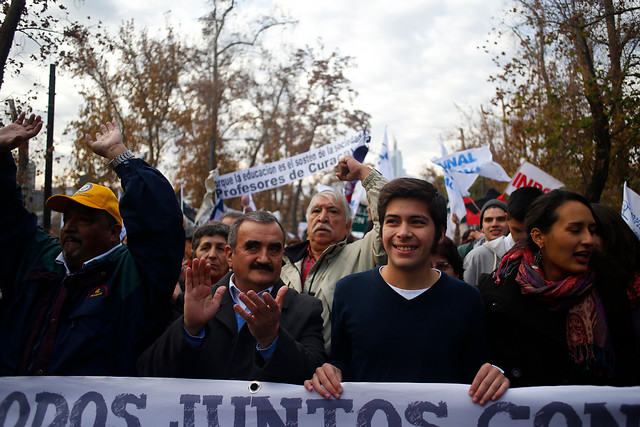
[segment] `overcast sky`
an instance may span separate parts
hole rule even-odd
[[[310,44],[321,38],[326,48],[354,58],[356,67],[347,72],[353,87],[359,94],[355,107],[371,114],[372,151],[378,152],[386,125],[391,143],[395,139],[403,156],[405,168],[409,174],[417,175],[423,166],[430,163],[431,158],[440,154],[439,139],[441,135],[449,148],[455,143],[462,119],[455,105],[468,109],[488,102],[495,89],[486,79],[496,70],[489,55],[479,48],[489,36],[489,32],[506,6],[506,0],[408,0],[391,2],[382,0],[324,0],[320,1],[282,0],[266,1],[252,2],[266,8],[276,5],[300,23],[287,31],[291,43]],[[138,26],[162,27],[166,19],[179,26],[183,34],[197,36],[199,32],[197,18],[206,12],[207,1],[203,0],[87,0],[83,3],[69,0],[73,14],[79,17],[88,15],[109,25],[118,26],[122,21],[134,18]],[[56,135],[64,129],[67,121],[74,119],[81,101],[68,76],[60,75],[57,82]],[[0,96],[3,101],[34,83],[47,87],[48,75],[26,70],[20,80],[4,83]],[[55,144],[59,156],[70,153],[70,142],[59,135]],[[46,90],[34,105],[43,115],[46,110]]]

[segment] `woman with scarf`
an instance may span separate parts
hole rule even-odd
[[[552,385],[639,385],[638,340],[633,330],[630,307],[625,288],[609,282],[610,275],[604,269],[594,270],[592,258],[596,241],[596,220],[591,205],[581,195],[565,190],[553,190],[534,201],[525,219],[528,237],[505,254],[498,269],[490,280],[485,280],[479,287],[484,299],[493,363],[503,368],[513,387]]]

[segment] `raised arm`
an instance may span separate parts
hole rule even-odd
[[[364,165],[354,158],[350,156],[346,156],[339,160],[338,167],[338,171],[336,175],[340,180],[345,181],[353,181],[358,180],[362,181],[368,176],[372,169],[368,166]]]
[[[95,140],[88,134],[85,135],[87,145],[94,153],[110,160],[125,152],[127,149],[123,142],[121,131],[117,123],[118,122],[107,122],[99,127],[101,132],[96,133]]]
[[[191,268],[187,268],[185,280],[184,311],[184,326],[189,333],[194,336],[198,336],[208,321],[214,317],[218,310],[224,293],[226,289],[224,286],[219,287],[213,296],[211,290],[211,276],[210,269],[205,259],[194,259]]]
[[[0,129],[0,152],[7,152],[21,145],[38,134],[43,127],[43,123],[40,116],[30,115],[29,118],[25,119],[26,113],[22,112],[16,120],[16,121]]]

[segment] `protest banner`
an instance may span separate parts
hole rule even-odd
[[[640,240],[640,196],[628,187],[625,181],[623,188],[623,197],[622,212],[621,214],[623,219]]]
[[[246,194],[255,193],[276,188],[317,173],[330,170],[338,164],[339,159],[347,155],[351,155],[368,142],[368,135],[364,132],[359,132],[349,138],[271,163],[215,177],[215,200],[239,197]]]
[[[326,400],[300,386],[272,383],[154,378],[78,377],[0,377],[0,426],[108,426],[227,427],[359,426],[493,426],[638,426],[640,422],[640,387],[621,388],[586,386],[541,387],[510,389],[500,400],[481,406],[472,403],[468,395],[468,385],[451,384],[379,383],[345,383],[342,398]]]
[[[505,190],[505,194],[509,195],[514,191],[522,187],[536,187],[541,189],[545,193],[555,189],[563,187],[565,184],[530,163],[524,161]]]

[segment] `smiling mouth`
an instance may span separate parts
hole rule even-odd
[[[402,245],[404,246],[399,245],[395,245],[395,248],[400,251],[404,252],[408,252],[416,249],[418,247],[416,246],[412,246]]]

